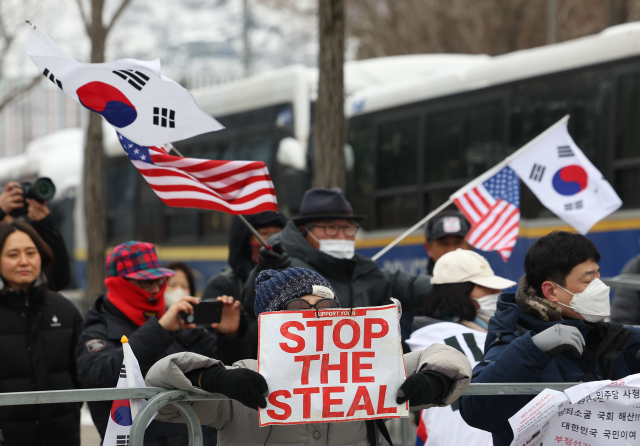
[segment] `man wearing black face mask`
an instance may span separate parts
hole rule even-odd
[[[249,230],[238,217],[234,216],[231,225],[229,236],[229,255],[228,259],[229,267],[224,269],[221,273],[211,277],[202,296],[203,300],[212,299],[225,295],[231,296],[243,303],[244,284],[251,272],[258,262],[259,251],[262,246],[259,240]],[[280,232],[287,222],[286,218],[282,214],[270,211],[245,216],[246,220],[255,228],[265,241],[272,235]]]
[[[615,380],[640,372],[636,356],[640,349],[640,329],[603,321],[609,316],[609,289],[600,279],[600,255],[593,242],[581,235],[564,232],[553,232],[533,243],[525,258],[525,275],[520,279],[516,294],[502,294],[499,299],[495,316],[490,320],[484,357],[474,369],[472,382],[483,383],[551,382],[585,382],[607,379]],[[513,435],[508,420],[530,401],[534,396],[470,396],[461,398],[461,414],[469,425],[492,433],[495,446],[507,446],[513,441]]]
[[[290,220],[281,233],[270,236],[269,243],[273,246],[273,250],[261,249],[258,267],[250,275],[247,284],[254,283],[259,271],[263,269],[283,269],[289,266],[306,268],[318,272],[328,280],[341,298],[345,307],[355,307],[376,306],[390,303],[389,298],[394,297],[400,301],[404,311],[422,307],[424,300],[431,288],[428,276],[413,276],[401,271],[393,272],[380,269],[377,263],[355,252],[355,240],[359,222],[366,217],[354,214],[352,206],[342,195],[341,189],[337,188],[330,189],[314,188],[305,193],[301,206],[301,215]],[[244,306],[249,309],[253,304],[255,293],[251,293],[251,287],[247,285]]]

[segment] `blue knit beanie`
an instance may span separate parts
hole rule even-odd
[[[268,270],[263,270],[256,279],[256,294],[254,304],[254,310],[257,318],[263,312],[277,311],[282,309],[284,304],[289,301],[307,295],[315,295],[324,298],[332,298],[339,302],[329,282],[319,274],[313,271],[303,268],[289,268],[282,271]]]

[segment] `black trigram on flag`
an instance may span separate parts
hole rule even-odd
[[[558,149],[558,156],[561,157],[571,157],[575,156],[570,146],[560,146],[556,149]]]
[[[164,108],[154,107],[153,124],[165,127],[175,128],[175,111]]]
[[[583,208],[583,204],[582,200],[580,200],[574,203],[566,203],[565,206],[565,211],[578,210],[582,209]]]
[[[45,68],[43,72],[43,75],[48,78],[51,82],[55,84],[62,90],[63,88],[61,81],[57,80],[53,74],[46,68]]]
[[[117,435],[116,440],[116,446],[129,446],[129,435]]]
[[[139,91],[146,85],[150,78],[144,74],[139,71],[129,70],[118,70],[112,72],[125,80],[131,85]]]
[[[543,175],[545,171],[546,168],[542,165],[534,164],[530,175],[530,179],[534,180],[539,182],[542,181]]]
[[[120,371],[120,378],[126,378],[126,371],[125,367],[122,367]]]

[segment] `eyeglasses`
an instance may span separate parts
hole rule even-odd
[[[313,308],[317,309],[338,308],[338,303],[335,299],[325,298],[320,300],[315,304],[311,304],[307,301],[301,298],[297,298],[289,301],[285,303],[284,308],[286,310],[304,310]]]
[[[162,277],[157,279],[151,280],[132,280],[132,282],[141,288],[146,291],[150,290],[155,285],[157,285],[159,289],[160,288],[166,283],[166,277]]]
[[[330,237],[334,237],[338,235],[341,229],[346,237],[351,237],[355,236],[360,226],[356,224],[338,226],[338,225],[327,224],[329,225],[315,225],[310,228],[319,228],[323,230],[326,236]]]

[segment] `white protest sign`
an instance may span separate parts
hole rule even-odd
[[[565,390],[564,394],[547,389],[509,420],[516,438],[511,445],[537,446],[541,444],[581,446],[603,446],[608,445],[633,446],[640,445],[640,375],[632,375],[617,381],[603,381],[587,383]],[[533,409],[547,413],[551,412],[552,416],[545,417],[544,421],[534,420],[529,424],[526,419],[517,420],[521,414]],[[539,434],[534,438],[518,434],[525,431],[531,433],[538,430]],[[556,394],[556,399],[543,398],[549,394]]]
[[[259,410],[260,425],[347,421],[384,418],[408,417],[408,403],[399,406],[395,401],[397,390],[406,378],[398,318],[398,307],[393,305],[379,307],[271,312],[259,315],[259,337],[258,370],[268,382],[269,390],[266,408]]]

